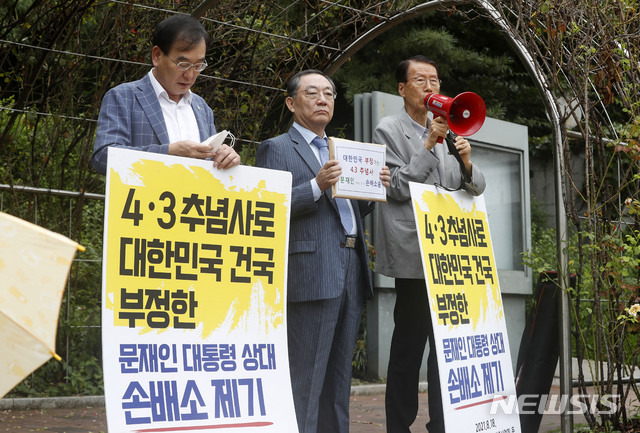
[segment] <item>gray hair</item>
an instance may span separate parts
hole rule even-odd
[[[330,83],[332,87],[334,94],[336,93],[336,89],[335,84],[331,78],[323,72],[319,70],[312,69],[308,69],[297,73],[291,78],[287,85],[287,96],[294,97],[298,90],[300,84],[300,80],[302,76],[313,74],[317,74],[322,76],[327,79]]]

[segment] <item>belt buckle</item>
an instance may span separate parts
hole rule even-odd
[[[356,237],[348,236],[347,236],[345,240],[345,247],[350,248],[355,248],[356,246]]]

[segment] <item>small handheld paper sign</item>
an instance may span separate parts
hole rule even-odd
[[[386,164],[386,145],[357,142],[334,137],[329,137],[329,158],[338,160],[342,169],[342,173],[338,182],[332,186],[332,197],[386,202],[386,189],[380,179],[380,171]]]

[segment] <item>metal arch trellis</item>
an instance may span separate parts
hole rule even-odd
[[[0,44],[23,49],[26,54],[43,60],[51,68],[61,61],[74,62],[65,57],[77,58],[88,65],[117,63],[119,68],[129,68],[126,74],[112,74],[99,89],[95,102],[84,107],[83,116],[76,116],[76,112],[65,112],[64,104],[58,104],[63,110],[54,112],[49,101],[39,101],[40,95],[22,100],[17,92],[19,104],[4,106],[3,96],[12,93],[0,87],[0,110],[39,117],[54,117],[68,121],[95,123],[97,102],[109,86],[130,77],[139,76],[149,65],[141,55],[145,51],[130,41],[135,36],[117,34],[116,30],[138,30],[146,37],[148,29],[138,26],[138,18],[148,13],[158,17],[173,13],[190,13],[201,18],[211,30],[218,46],[214,53],[212,73],[205,75],[201,88],[210,95],[216,106],[216,115],[223,127],[241,125],[237,117],[256,118],[257,128],[238,131],[244,142],[253,145],[273,132],[264,126],[267,122],[265,114],[279,105],[283,84],[291,74],[302,68],[313,67],[333,73],[350,57],[370,41],[392,27],[431,10],[469,5],[474,6],[497,25],[534,78],[549,114],[554,134],[556,173],[556,219],[560,268],[566,276],[566,256],[561,247],[568,239],[564,198],[567,194],[567,186],[561,176],[565,166],[564,149],[567,138],[558,105],[541,58],[542,53],[528,52],[523,33],[532,31],[518,21],[519,9],[532,2],[475,0],[391,1],[322,0],[315,2],[302,0],[284,1],[270,0],[258,2],[248,0],[233,2],[216,0],[192,1],[150,1],[138,2],[113,0],[103,3],[87,0],[67,0],[64,4],[77,4],[76,13],[87,13],[84,7],[107,8],[111,5],[119,10],[111,38],[119,37],[123,45],[110,52],[88,45],[77,44],[77,51],[39,37],[28,43],[25,37],[12,39],[4,30],[8,23],[0,24]],[[85,183],[78,183],[78,189],[94,191],[101,186],[90,174],[85,174]],[[250,100],[267,100],[256,109],[249,106],[247,114],[237,116]],[[243,34],[239,44],[226,49],[227,35]],[[266,46],[263,57],[250,56],[257,45]],[[44,186],[55,189],[74,189],[63,183]],[[7,54],[0,54],[0,67],[7,64]],[[0,131],[0,142],[6,139],[6,131]],[[49,2],[42,0],[32,4],[44,6]],[[30,34],[25,30],[20,30],[22,36]],[[567,371],[563,369],[563,377],[569,378]],[[279,129],[282,121],[272,129]],[[603,114],[608,115],[603,104]],[[565,333],[563,341],[570,336]],[[566,289],[565,277],[562,281]]]
[[[493,7],[489,1],[462,1],[398,2],[390,1],[374,2],[338,2],[325,0],[315,3],[322,6],[313,8],[309,2],[299,0],[283,3],[287,6],[279,6],[280,1],[262,2],[261,8],[278,9],[274,15],[278,17],[291,11],[297,7],[303,7],[307,21],[287,34],[279,34],[275,31],[235,23],[242,22],[242,13],[248,12],[255,1],[233,2],[238,5],[230,10],[238,14],[216,19],[205,15],[218,13],[217,9],[229,8],[228,3],[217,0],[205,0],[195,6],[191,13],[220,27],[247,33],[255,33],[255,42],[262,40],[269,42],[273,38],[281,40],[281,45],[272,43],[274,55],[247,66],[253,70],[266,60],[270,61],[289,46],[299,44],[307,46],[299,51],[298,58],[290,58],[292,67],[286,69],[285,75],[272,74],[261,77],[241,71],[235,76],[227,76],[212,74],[204,77],[233,85],[257,87],[269,92],[280,92],[282,82],[290,73],[303,66],[325,66],[328,72],[333,72],[366,42],[387,29],[412,17],[433,9],[468,4],[474,4],[486,10],[489,16],[497,17],[504,6],[496,2],[499,8]],[[141,2],[131,2],[120,0],[110,0],[109,3],[132,9],[141,9],[165,14],[172,13],[187,12],[192,2],[174,2],[181,6],[175,10],[164,7],[148,5]],[[338,26],[319,26],[317,31],[309,33],[302,31],[311,23],[320,20],[324,14],[336,13],[331,8],[347,11],[351,14]],[[126,59],[108,58],[82,53],[75,53],[38,46],[33,48],[49,50],[53,53],[70,54],[108,61],[127,61]],[[342,33],[339,38],[331,36],[340,27],[350,26],[351,34]],[[19,42],[2,39],[0,43],[15,44]],[[303,53],[313,53],[315,57],[314,61]],[[131,62],[143,66],[149,66],[148,62]],[[514,38],[508,35],[508,41]],[[258,83],[262,79],[265,84]],[[551,112],[554,107],[548,107]],[[349,4],[356,3],[357,7]]]
[[[504,31],[508,41],[525,65],[540,91],[550,116],[553,128],[555,143],[554,157],[556,168],[556,216],[558,265],[561,277],[560,281],[563,294],[561,298],[562,323],[561,340],[562,349],[561,360],[561,395],[571,395],[571,366],[570,313],[569,300],[567,292],[568,284],[567,265],[568,259],[566,251],[562,247],[568,240],[566,216],[563,199],[565,192],[564,183],[562,179],[561,172],[564,163],[563,159],[562,132],[559,112],[544,75],[536,63],[533,57],[524,46],[519,38],[512,32],[507,20],[498,9],[486,0],[469,1],[463,0],[434,0],[429,2],[423,3],[396,15],[391,19],[378,25],[356,40],[348,47],[326,68],[326,72],[333,73],[350,57],[367,43],[391,28],[414,17],[430,11],[453,6],[473,4],[483,9],[489,18]],[[562,415],[562,421],[561,425],[563,433],[572,431],[573,419],[566,409]]]
[[[325,68],[326,73],[334,73],[346,61],[366,44],[391,28],[416,16],[433,10],[466,5],[473,5],[500,29],[534,80],[543,100],[552,125],[554,141],[555,187],[556,209],[556,251],[562,292],[560,300],[561,326],[560,334],[561,350],[560,355],[561,395],[568,396],[572,395],[571,353],[571,310],[569,292],[568,250],[565,246],[569,245],[566,207],[570,188],[564,174],[566,170],[564,157],[565,145],[569,136],[577,136],[588,141],[590,137],[589,121],[585,121],[586,128],[580,134],[570,133],[563,126],[563,117],[576,116],[574,112],[561,112],[557,96],[553,92],[554,87],[548,78],[549,68],[545,69],[540,59],[546,52],[530,52],[525,43],[525,33],[531,30],[517,21],[523,17],[509,7],[510,2],[501,2],[485,0],[466,1],[446,0],[435,0],[423,3],[396,14],[389,19],[370,29],[354,41]],[[597,102],[610,132],[617,138],[617,132],[596,86],[589,76],[587,80],[591,89],[598,97]],[[561,428],[563,432],[573,431],[573,418],[566,408],[561,415]],[[580,88],[573,88],[567,73],[561,65],[557,65],[560,73],[569,85],[568,94],[577,100],[580,93]],[[620,189],[620,160],[618,156],[618,188]],[[534,33],[533,38],[544,47],[544,42],[539,40],[539,36]],[[618,208],[621,209],[621,200],[618,196]],[[546,22],[540,21],[539,25],[544,27]],[[569,51],[562,43],[562,50]],[[625,56],[629,57],[625,50]]]
[[[567,290],[568,286],[567,254],[561,245],[566,245],[568,240],[567,221],[563,200],[565,189],[561,171],[564,166],[562,131],[559,112],[544,75],[536,63],[534,58],[527,50],[508,24],[507,18],[502,15],[501,11],[485,0],[470,1],[464,0],[433,0],[416,6],[399,13],[387,21],[379,24],[357,39],[329,64],[325,71],[331,74],[335,71],[364,45],[389,29],[414,17],[433,10],[455,6],[472,4],[484,10],[486,14],[505,34],[508,41],[525,65],[536,84],[545,102],[553,128],[555,143],[556,215],[558,265],[561,277],[560,281],[562,290],[561,305],[562,316],[561,335],[561,395],[571,395],[572,386],[571,381],[570,305]],[[561,426],[563,433],[572,431],[573,420],[567,410],[563,410]]]

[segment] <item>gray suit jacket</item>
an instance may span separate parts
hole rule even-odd
[[[390,186],[387,190],[387,202],[377,205],[378,215],[375,235],[376,261],[375,271],[394,278],[424,278],[414,214],[410,198],[409,182],[435,184],[433,172],[437,169],[439,160],[432,152],[426,149],[414,129],[409,116],[404,108],[398,114],[381,119],[373,134],[373,143],[386,144],[386,162],[391,172]],[[463,176],[458,162],[454,156],[446,153],[444,163],[444,173],[440,173],[440,184],[449,188],[459,188]],[[473,195],[481,195],[486,185],[482,172],[474,164],[471,181],[463,183],[463,189]]]
[[[93,154],[91,158],[92,164],[98,173],[105,174],[107,161],[107,149],[111,146],[167,154],[169,145],[169,138],[162,110],[148,75],[145,75],[141,80],[121,84],[109,90],[104,96],[99,115]],[[216,133],[213,112],[203,99],[197,95],[193,93],[192,106],[198,126],[201,142]]]
[[[292,172],[292,197],[289,243],[288,280],[288,301],[308,301],[334,298],[340,295],[344,283],[347,264],[338,260],[340,245],[345,239],[345,234],[341,224],[335,200],[330,197],[330,192],[324,194],[315,202],[310,180],[316,176],[321,167],[317,158],[297,129],[291,126],[289,132],[262,142],[257,149],[255,166]],[[363,201],[351,200],[357,226],[358,236],[357,249],[361,262],[362,274],[360,280],[361,288],[366,298],[371,298],[373,294],[363,233],[362,217],[373,210],[373,204]]]

